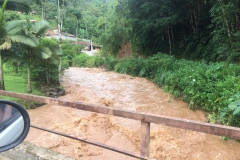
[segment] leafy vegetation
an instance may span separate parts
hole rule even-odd
[[[239,93],[240,85],[240,71],[239,66],[225,62],[208,63],[205,61],[195,61],[197,62],[181,59],[177,59],[172,56],[160,53],[144,59],[140,57],[139,58],[117,59],[112,56],[108,56],[103,59],[99,57],[90,57],[86,55],[80,55],[75,62],[76,65],[82,67],[100,67],[104,66],[109,70],[113,70],[120,73],[149,78],[160,87],[163,87],[164,90],[172,94],[176,97],[180,98],[189,103],[189,107],[192,109],[201,109],[209,112],[209,113],[216,123],[236,126],[240,127],[240,120],[239,116],[240,112],[240,91]]]
[[[0,55],[3,55],[3,61],[0,61],[0,67],[5,63],[9,69],[17,73],[21,71],[23,77],[27,79],[27,72],[31,70],[28,77],[35,83],[47,85],[58,84],[58,76],[61,71],[71,66],[86,67],[101,67],[121,73],[148,78],[168,92],[186,101],[191,109],[202,109],[208,111],[210,120],[217,123],[240,127],[240,70],[238,64],[240,60],[239,40],[240,36],[240,2],[235,0],[171,0],[167,1],[155,0],[150,1],[140,0],[59,0],[60,6],[57,0],[32,0],[28,2],[32,8],[32,15],[21,14],[4,10],[11,9],[11,5],[5,6],[7,0],[0,0]],[[59,27],[61,31],[73,34],[80,38],[92,39],[103,46],[101,55],[90,57],[82,53],[83,46],[77,45],[68,41],[45,39],[44,34],[47,28],[55,29]],[[115,58],[122,46],[129,42],[133,50],[133,57],[120,59]],[[4,87],[3,75],[0,68],[0,85]],[[31,17],[39,21],[34,24],[30,23]],[[24,4],[21,9],[28,9],[28,5]],[[6,89],[9,90],[7,83],[12,83],[9,79],[6,83]],[[28,91],[32,90],[28,84]],[[16,3],[21,6],[20,0]]]
[[[8,8],[8,0],[5,0],[2,5],[0,9],[0,51],[0,89],[5,89],[4,83],[3,72],[2,65],[3,67],[2,58],[2,50],[9,49],[11,48],[12,44],[12,42],[17,42],[22,43],[29,46],[33,46],[32,47],[37,45],[37,41],[36,38],[29,35],[24,32],[21,31],[24,31],[20,28],[16,28],[24,22],[20,21],[22,22],[16,22],[8,23],[6,26],[4,17],[5,15],[5,9]],[[15,4],[13,8],[10,5],[10,9],[16,9],[19,5],[19,8],[25,7],[25,5],[21,3],[16,2],[16,5],[13,1],[11,5]]]
[[[112,12],[111,16],[107,16],[110,22],[106,31],[101,37],[100,39],[103,46],[103,51],[113,54],[117,54],[117,52],[123,43],[130,42],[132,46],[134,53],[138,53],[145,56],[150,56],[160,52],[166,53],[180,58],[184,58],[193,60],[220,61],[239,62],[239,39],[240,11],[239,9],[240,5],[239,1],[233,0],[224,1],[226,0],[197,0],[171,0],[167,1],[155,0],[150,1],[140,0],[118,0],[113,7],[109,8],[107,12]]]

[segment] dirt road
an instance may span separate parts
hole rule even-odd
[[[60,99],[77,102],[84,102],[135,111],[165,115],[189,119],[201,121],[206,121],[205,113],[201,111],[193,111],[187,108],[187,104],[180,100],[176,100],[170,95],[164,92],[150,81],[142,78],[138,78],[111,72],[106,72],[101,69],[75,68],[70,68],[64,72],[62,85],[66,90],[66,95],[58,98]],[[32,124],[59,131],[116,147],[132,152],[139,153],[140,149],[140,122],[121,118],[92,113],[54,105],[46,105],[29,111]],[[224,141],[220,137],[196,132],[162,126],[152,124],[151,129],[150,156],[155,159],[172,160],[240,160],[240,144],[232,140]],[[94,160],[130,160],[135,159],[120,154],[97,147],[34,129],[31,129],[26,141],[33,143],[58,152],[75,159]]]

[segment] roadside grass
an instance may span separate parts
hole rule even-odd
[[[24,78],[21,74],[17,74],[11,71],[4,68],[4,74],[5,86],[5,90],[10,91],[22,93],[28,93],[27,90],[27,79]],[[30,94],[39,95],[44,95],[36,89],[33,82],[32,81],[33,92]]]
[[[10,91],[20,93],[24,93],[29,94],[27,91],[27,79],[23,77],[20,73],[17,74],[7,69],[4,65],[4,73],[5,89],[6,91]],[[20,104],[26,109],[34,108],[42,104],[40,103],[39,103],[31,101],[27,101],[22,99],[5,96],[0,95],[0,99],[9,100],[14,101]],[[33,90],[31,94],[43,96],[44,95],[40,92],[39,92],[35,86],[34,82],[32,82],[32,90]]]

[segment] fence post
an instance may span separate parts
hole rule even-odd
[[[150,123],[148,122],[141,121],[141,156],[148,157],[150,156],[150,148],[149,150],[150,146],[149,148],[150,144]]]

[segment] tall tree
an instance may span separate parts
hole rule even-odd
[[[7,26],[4,21],[4,13],[7,6],[8,0],[5,0],[0,9],[0,89],[5,90],[3,72],[2,54],[2,50],[11,48],[11,43],[14,42],[18,42],[23,43],[30,46],[35,46],[39,43],[38,42],[35,37],[30,36],[25,34],[21,30],[16,29],[16,27],[20,25],[23,22],[16,22],[9,24],[8,22]],[[16,3],[16,5],[20,4],[21,3]],[[10,8],[11,10],[11,7]]]
[[[43,45],[41,44],[43,43],[39,43],[39,45],[35,47],[30,47],[28,46],[26,47],[27,49],[25,53],[25,55],[28,71],[28,86],[27,88],[28,92],[32,92],[31,81],[31,64],[34,62],[35,58],[39,57],[40,58],[47,59],[51,57],[52,51],[48,48]],[[33,33],[35,37],[40,38],[42,38],[43,34],[49,29],[49,23],[45,21],[40,21],[35,24],[28,26],[29,27],[27,31],[30,33]],[[41,55],[40,57],[38,56]]]
[[[51,50],[42,46],[41,43],[36,44],[35,46],[25,45],[24,48],[22,56],[25,61],[26,65],[27,63],[28,77],[28,84],[27,88],[28,92],[32,92],[31,81],[31,65],[34,61],[36,59],[41,56],[38,55],[40,55],[46,59],[50,57],[51,55]],[[21,25],[19,25],[16,28],[17,31],[20,27],[21,28],[24,30],[23,32],[38,40],[37,41],[38,43],[40,39],[41,39],[49,28],[49,23],[46,21],[42,20],[35,23],[31,23],[29,19],[25,20],[27,21],[21,21],[10,22],[10,24],[21,22]]]
[[[69,8],[67,12],[69,15],[73,15],[75,17],[76,21],[76,46],[77,44],[77,40],[79,36],[78,37],[79,29],[79,22],[81,18],[82,20],[82,14],[80,10],[75,8],[70,8],[70,10]]]
[[[213,25],[214,29],[212,33],[213,37],[211,41],[213,43],[215,54],[212,55],[218,60],[221,60],[238,61],[240,60],[239,56],[240,56],[239,46],[240,30],[240,1],[238,0],[214,0],[213,5],[210,11],[212,18]]]
[[[171,0],[167,1],[161,0],[153,0],[149,1],[141,0],[118,0],[118,4],[117,8],[116,13],[126,17],[126,19],[131,26],[132,30],[130,38],[131,43],[133,48],[135,52],[146,55],[150,55],[155,54],[158,52],[163,52],[167,53],[172,54],[177,50],[177,54],[180,47],[184,48],[184,50],[193,51],[197,47],[199,43],[202,43],[202,34],[206,31],[206,35],[211,33],[206,29],[210,24],[210,15],[208,11],[210,9],[208,1],[202,0],[195,1],[191,0]]]

